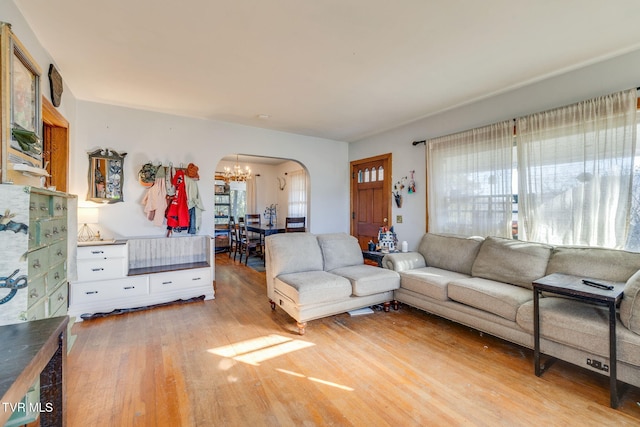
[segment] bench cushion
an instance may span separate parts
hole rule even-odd
[[[352,287],[350,281],[343,277],[320,270],[297,273],[292,273],[281,275],[275,278],[275,290],[291,300],[298,305],[315,304],[329,302],[348,298],[352,292]]]
[[[450,299],[485,311],[499,316],[515,322],[518,309],[524,303],[533,299],[533,292],[525,288],[491,280],[479,278],[469,278],[465,279],[454,280],[448,284],[448,295]]]
[[[387,291],[398,289],[400,285],[400,277],[397,272],[369,265],[364,264],[338,268],[330,272],[346,278],[350,281],[352,288],[352,294],[356,296],[362,296],[371,295]]]
[[[463,274],[433,267],[424,267],[406,271],[400,272],[402,288],[442,301],[448,300],[447,284],[453,280],[467,278],[470,276]]]

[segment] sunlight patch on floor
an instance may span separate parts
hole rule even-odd
[[[354,389],[350,387],[342,385],[328,381],[312,377],[308,377],[302,374],[282,369],[277,369],[275,370],[286,374],[303,378],[306,378],[311,381],[337,388],[348,391],[354,391]]]
[[[297,340],[274,334],[265,336],[261,337],[207,350],[210,353],[237,361],[257,366],[263,361],[275,358],[279,356],[316,345],[307,341]]]

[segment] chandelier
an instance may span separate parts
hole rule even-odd
[[[238,160],[239,155],[236,155],[236,163],[232,169],[229,167],[224,167],[223,175],[226,182],[231,181],[244,182],[251,179],[251,169],[246,165],[244,169],[240,167]]]

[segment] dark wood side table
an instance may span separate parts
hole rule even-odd
[[[587,278],[558,273],[554,273],[533,282],[534,300],[534,353],[535,375],[540,376],[545,370],[545,366],[540,366],[540,330],[539,307],[539,296],[541,292],[559,295],[606,306],[609,310],[609,356],[610,366],[603,365],[599,362],[593,361],[591,366],[606,372],[608,369],[610,380],[610,404],[611,408],[617,408],[619,402],[617,378],[616,318],[616,307],[623,295],[625,283],[621,282],[611,282],[595,279],[594,281],[614,286],[612,290],[602,289],[583,284],[582,280]]]
[[[2,346],[0,350],[0,393],[0,425],[4,425],[12,414],[11,405],[15,406],[27,392],[33,383],[40,377],[40,426],[65,426],[64,389],[64,379],[67,350],[66,339],[68,316],[64,316],[15,324],[0,326],[0,342]]]
[[[372,261],[377,264],[378,267],[382,267],[382,260],[385,254],[387,253],[383,253],[378,251],[372,251],[364,250],[362,251],[363,257],[366,260]]]

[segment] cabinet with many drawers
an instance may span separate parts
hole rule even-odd
[[[75,316],[78,321],[95,315],[162,304],[178,300],[185,300],[202,296],[206,299],[214,299],[213,278],[213,265],[210,236],[192,236],[186,237],[129,239],[107,244],[96,242],[78,248],[77,263],[78,280],[71,282],[69,316]]]
[[[69,220],[75,221],[75,215],[68,215],[69,200],[75,196],[34,187],[5,184],[0,184],[0,324],[9,324],[63,315],[67,314],[68,291],[67,272]]]

